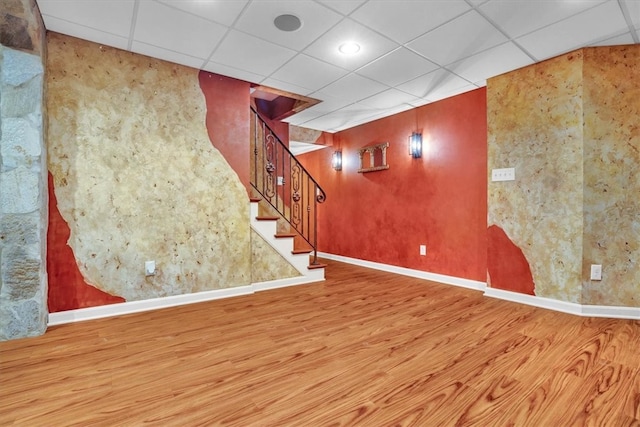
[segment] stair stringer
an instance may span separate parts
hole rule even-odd
[[[252,286],[257,290],[261,290],[316,282],[325,280],[324,273],[324,268],[309,269],[309,253],[297,254],[292,253],[294,246],[294,237],[282,237],[276,238],[277,228],[277,220],[259,220],[255,219],[259,216],[259,203],[251,200],[250,215],[250,226],[260,236],[302,275],[301,276],[265,282],[253,283]]]

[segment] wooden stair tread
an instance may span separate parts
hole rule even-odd
[[[278,233],[273,236],[276,238],[292,238],[296,237],[297,234],[293,233]]]
[[[260,202],[262,199],[259,197],[251,197],[250,200],[250,202]]]
[[[275,216],[258,216],[257,215],[256,220],[261,221],[275,221],[279,219],[279,217]]]
[[[326,268],[327,266],[327,264],[324,264],[318,263],[316,264],[312,264],[308,265],[308,269],[313,270],[313,269],[317,269]]]
[[[292,249],[292,254],[308,254],[314,251],[311,249],[294,249],[293,251]]]

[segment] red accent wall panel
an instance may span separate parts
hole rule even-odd
[[[502,289],[531,295],[535,295],[535,287],[530,266],[522,250],[516,245],[511,240],[501,228],[495,225],[488,227],[488,271],[490,278],[492,288]]]
[[[333,147],[301,156],[303,163],[316,177],[327,193],[327,201],[319,208],[319,249],[324,252],[479,281],[486,282],[487,242],[487,153],[486,90],[483,88],[334,134]],[[389,141],[387,153],[389,170],[358,174],[358,150],[363,147]],[[413,159],[408,153],[408,139],[413,131],[422,131],[424,146],[422,159]],[[337,148],[343,152],[343,170],[338,172],[331,169],[331,154]],[[419,256],[420,244],[427,245],[427,256]]]
[[[70,236],[70,229],[57,208],[57,200],[55,195],[53,178],[50,172],[48,176],[49,200],[49,220],[47,236],[47,261],[48,283],[48,308],[50,313],[82,308],[125,302],[124,298],[106,293],[86,283],[77,265],[72,249],[67,243]]]
[[[250,133],[249,126],[250,84],[244,81],[203,71],[199,71],[199,83],[206,100],[207,111],[206,118],[206,125],[211,142],[221,153],[236,172],[244,185],[249,191],[250,185],[249,176],[250,162],[249,145]]]

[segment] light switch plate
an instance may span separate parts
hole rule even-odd
[[[515,168],[502,168],[500,169],[492,169],[492,182],[505,181],[515,181]]]

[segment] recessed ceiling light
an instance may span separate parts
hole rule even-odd
[[[290,14],[283,14],[278,16],[274,20],[274,24],[279,30],[287,32],[292,32],[298,30],[302,25],[302,21],[297,16]]]
[[[360,51],[360,45],[354,42],[346,42],[342,44],[341,44],[338,49],[340,53],[347,55],[351,55],[356,53]]]

